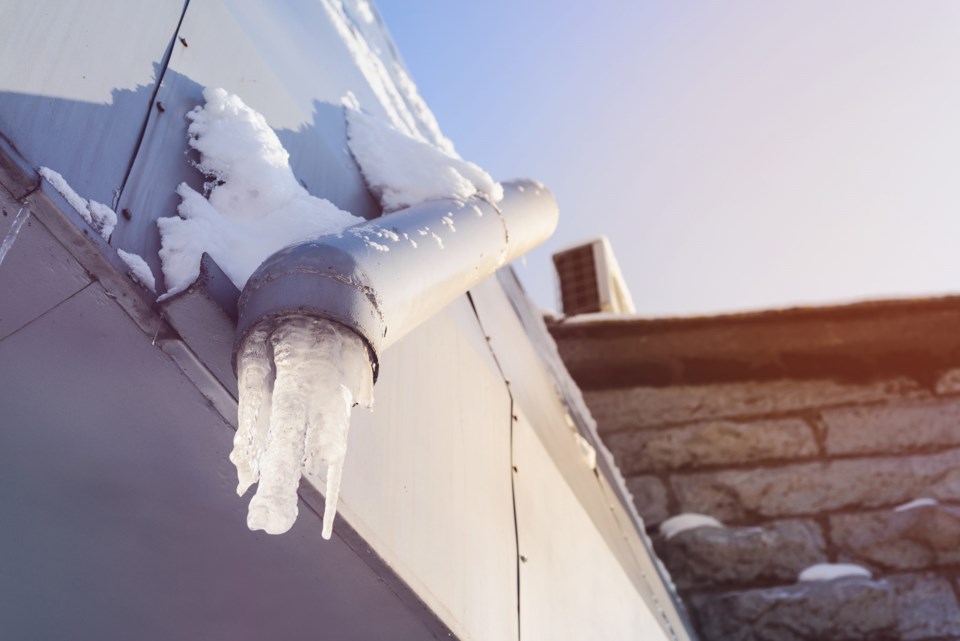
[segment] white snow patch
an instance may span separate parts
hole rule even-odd
[[[240,98],[221,89],[208,88],[204,92],[206,104],[188,113],[190,146],[201,153],[198,169],[212,179],[207,185],[208,199],[184,183],[176,190],[183,200],[178,208],[179,217],[162,218],[157,221],[162,241],[160,254],[167,290],[161,300],[184,290],[198,277],[202,252],[208,252],[238,288],[242,288],[253,271],[268,257],[285,246],[337,231],[363,221],[325,200],[310,195],[296,179],[289,165],[289,155],[262,115],[244,104]]]
[[[410,135],[425,139],[409,106],[404,100],[380,55],[370,44],[362,31],[356,28],[346,12],[341,0],[321,0],[321,4],[327,12],[331,22],[350,53],[392,125]]]
[[[355,0],[355,6],[357,14],[360,20],[366,23],[371,23],[375,21],[375,16],[371,7],[367,0]]]
[[[118,254],[129,268],[133,277],[151,292],[156,293],[156,288],[155,277],[151,269],[141,256],[118,249]]]
[[[348,141],[351,150],[371,191],[379,198],[385,211],[393,211],[425,201],[445,198],[465,200],[478,194],[494,203],[503,198],[503,188],[477,165],[460,159],[430,144],[412,137],[370,116],[351,109],[346,109]]]
[[[117,214],[109,207],[101,203],[83,198],[74,190],[70,186],[61,174],[47,167],[39,167],[39,173],[68,203],[76,212],[106,240],[109,239],[117,223]]]
[[[692,513],[684,513],[667,519],[660,524],[659,529],[662,536],[669,540],[671,538],[682,532],[703,527],[723,528],[724,526],[720,521],[713,517],[707,515]]]
[[[936,506],[940,504],[936,499],[930,498],[919,498],[906,503],[905,503],[894,508],[894,512],[901,512],[921,507],[930,506]]]
[[[856,564],[838,563],[820,563],[808,567],[799,573],[798,582],[829,581],[845,577],[862,577],[871,578],[872,575],[870,571]]]
[[[278,535],[290,530],[298,514],[297,488],[302,474],[326,474],[326,485],[322,537],[328,540],[331,536],[337,506],[351,412],[354,403],[367,407],[372,406],[372,370],[363,340],[353,332],[329,321],[301,316],[290,316],[277,323],[269,321],[254,328],[242,345],[238,357],[238,426],[230,458],[238,472],[238,494],[242,496],[253,483],[260,483],[249,505],[247,522],[250,529]]]
[[[341,99],[341,105],[346,108],[356,110],[360,110],[360,105],[359,101],[353,92],[348,90],[345,95]]]

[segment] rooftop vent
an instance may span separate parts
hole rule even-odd
[[[608,240],[604,236],[553,254],[553,259],[559,282],[561,310],[567,316],[590,313],[606,312],[624,314],[635,314],[635,307]]]

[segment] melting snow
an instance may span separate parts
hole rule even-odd
[[[921,507],[939,505],[939,503],[936,499],[928,498],[919,498],[903,504],[894,508],[894,512],[901,512]]]
[[[478,166],[463,160],[433,145],[410,136],[366,114],[347,108],[348,142],[351,150],[371,191],[378,197],[384,210],[393,211],[424,201],[446,198],[465,200],[478,194],[496,203],[503,198],[503,188]]]
[[[141,256],[118,249],[118,254],[130,269],[131,273],[136,280],[150,291],[156,293],[156,287],[154,274],[148,264],[143,260]]]
[[[71,206],[76,212],[106,240],[109,239],[117,223],[117,215],[112,209],[101,203],[83,198],[73,190],[61,174],[47,167],[40,167],[39,173]]]
[[[659,527],[661,535],[669,540],[671,538],[682,532],[703,527],[724,528],[723,524],[715,518],[707,515],[691,513],[685,513],[670,518],[662,522]]]
[[[262,115],[245,105],[240,98],[221,89],[205,89],[206,104],[188,113],[190,146],[200,152],[201,159],[198,168],[212,180],[206,186],[209,193],[207,199],[184,183],[177,190],[182,199],[178,209],[179,217],[162,218],[157,221],[162,241],[160,253],[167,291],[162,299],[184,290],[198,277],[202,252],[208,252],[238,288],[242,288],[253,271],[270,255],[290,244],[338,231],[363,220],[337,208],[327,200],[311,196],[297,181],[289,165],[289,155]]]
[[[823,581],[829,581],[845,577],[862,577],[871,578],[871,572],[865,568],[855,564],[837,563],[820,563],[808,567],[801,572],[798,577],[798,581],[802,582]]]
[[[248,508],[248,528],[279,535],[289,530],[298,515],[297,490],[302,473],[326,473],[325,506],[322,537],[331,538],[346,450],[351,408],[357,403],[369,408],[372,404],[372,370],[363,341],[354,333],[330,321],[293,315],[271,325],[263,324],[255,328],[245,340],[238,355],[238,383],[239,389],[238,426],[230,459],[236,467],[238,475],[237,493],[243,495],[253,483],[260,482]]]

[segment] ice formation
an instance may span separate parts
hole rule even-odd
[[[905,503],[894,508],[894,512],[902,512],[921,507],[930,506],[936,506],[940,504],[936,499],[928,498],[919,498],[906,503]]]
[[[142,257],[134,253],[127,252],[121,249],[117,249],[118,253],[120,257],[129,268],[134,278],[151,292],[155,293],[156,287],[154,274],[148,264],[144,261]]]
[[[372,371],[364,343],[356,334],[330,321],[302,316],[292,316],[258,325],[246,338],[238,355],[238,381],[239,389],[238,426],[230,459],[238,471],[238,494],[243,495],[253,483],[260,482],[249,505],[247,527],[277,535],[288,531],[297,517],[297,490],[302,473],[327,471],[322,537],[330,539],[336,511],[351,411],[354,404],[370,407],[372,403]]]
[[[480,195],[495,203],[503,199],[503,187],[481,168],[431,144],[410,136],[368,115],[345,107],[348,129],[348,143],[369,188],[380,200],[385,211],[392,211],[425,201],[446,198],[464,201],[475,195]]]
[[[845,577],[862,577],[871,578],[871,572],[865,568],[855,564],[841,563],[820,563],[808,567],[799,573],[798,581],[802,582],[823,581],[829,581]]]
[[[117,223],[117,215],[111,208],[101,203],[83,198],[73,190],[61,174],[47,167],[40,167],[39,173],[71,206],[76,212],[106,240],[109,239]]]
[[[212,180],[207,183],[208,198],[182,183],[177,190],[182,199],[178,209],[179,217],[162,218],[157,221],[162,241],[160,254],[167,291],[165,298],[184,290],[198,277],[202,253],[208,253],[238,288],[242,288],[253,271],[268,257],[280,249],[296,242],[339,231],[362,220],[323,199],[312,196],[298,182],[289,164],[289,155],[263,116],[223,89],[204,90],[206,104],[189,112],[189,145],[200,153],[198,168]]]
[[[715,518],[707,515],[691,513],[687,513],[674,516],[662,522],[659,527],[661,535],[669,539],[684,531],[703,527],[724,528],[723,524]]]

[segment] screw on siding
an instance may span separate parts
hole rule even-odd
[[[516,466],[512,466],[513,471],[516,473],[518,472],[518,467]]]
[[[521,562],[526,563],[528,559],[527,558],[526,556],[522,555],[519,557],[521,561]]]
[[[179,36],[179,40],[184,47],[188,47],[189,46],[187,41],[186,38],[181,36],[180,38]]]
[[[162,113],[166,110],[162,103],[163,102],[157,101],[156,106],[157,110]]]
[[[132,219],[132,214],[129,208],[124,208],[121,213],[123,218],[128,221]]]

